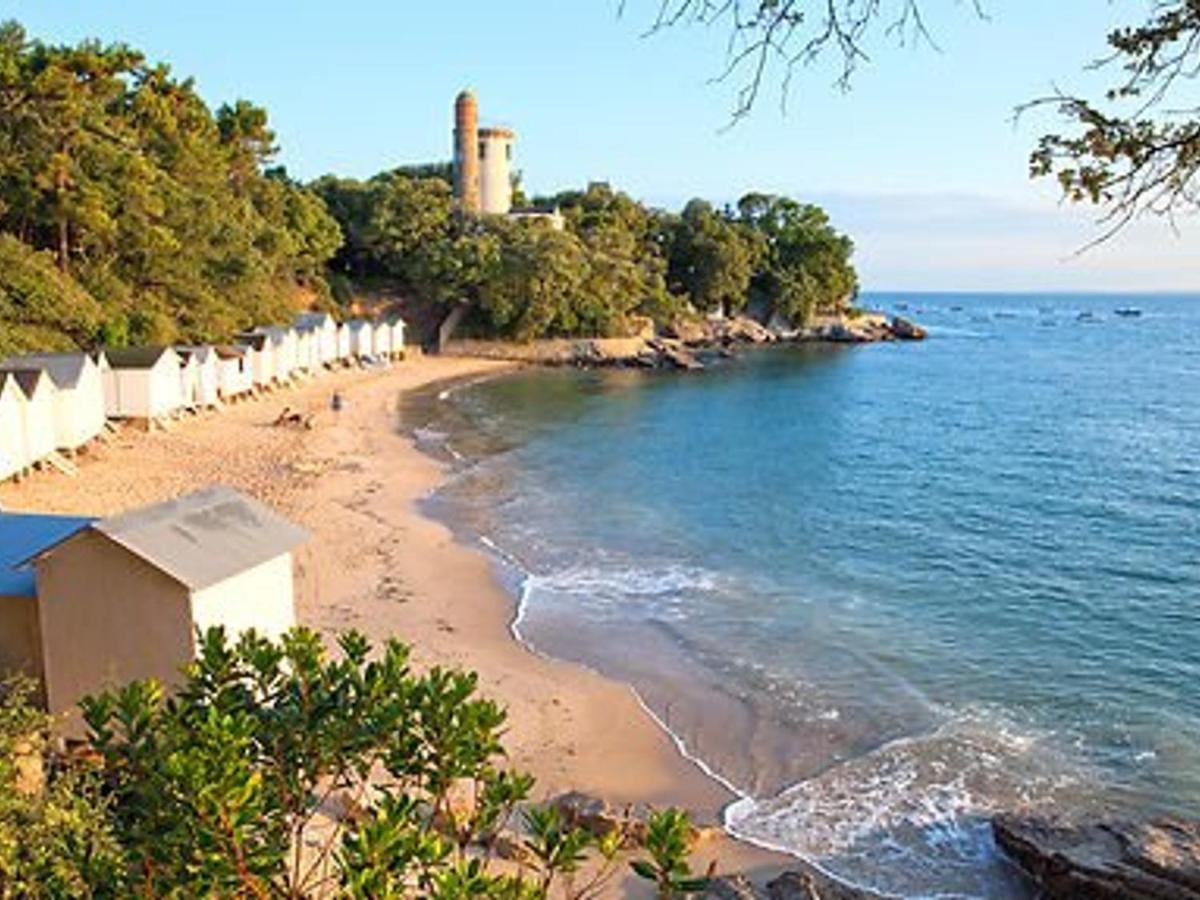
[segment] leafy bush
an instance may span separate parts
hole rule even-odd
[[[82,702],[92,747],[87,757],[54,760],[41,790],[17,791],[20,759],[41,759],[49,727],[46,718],[30,709],[27,690],[10,690],[0,697],[0,897],[244,897],[449,898],[474,897],[592,900],[619,870],[619,854],[628,834],[617,828],[597,838],[567,821],[558,809],[527,805],[534,779],[503,766],[504,710],[478,695],[476,675],[436,668],[421,675],[410,671],[406,646],[389,641],[377,654],[357,632],[343,635],[333,656],[313,631],[297,628],[275,643],[249,633],[231,644],[219,628],[204,633],[196,659],[171,697],[155,682],[137,682]],[[686,867],[688,818],[677,810],[652,815],[646,832],[651,859],[637,864],[639,874],[653,872],[662,897],[698,888]],[[518,839],[508,827],[521,806],[525,837]]]

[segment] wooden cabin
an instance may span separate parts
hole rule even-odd
[[[405,335],[406,323],[399,315],[392,314],[384,318],[390,328],[391,344],[391,351],[393,358],[403,358],[405,351]]]
[[[8,358],[0,365],[0,369],[40,369],[46,372],[55,387],[55,429],[57,449],[72,452],[88,444],[103,432],[106,420],[102,370],[94,358],[83,352],[28,354]]]
[[[140,348],[110,348],[105,351],[110,367],[105,405],[110,409],[110,417],[151,422],[177,415],[184,405],[182,367],[181,357],[170,347],[144,347]]]
[[[392,328],[386,320],[379,319],[372,322],[374,355],[384,360],[390,359],[392,355]]]
[[[283,326],[258,326],[252,332],[265,335],[270,346],[273,359],[273,377],[276,382],[281,383],[291,380],[298,367],[298,346],[297,335],[293,329]]]
[[[39,701],[45,703],[43,650],[34,569],[26,563],[30,558],[60,542],[91,523],[89,518],[0,512],[0,681],[13,676],[25,676],[36,682]]]
[[[348,323],[344,322],[338,325],[337,332],[336,359],[341,362],[346,363],[352,358],[352,345],[351,332]]]
[[[292,551],[309,535],[260,503],[229,488],[219,486],[90,524],[33,556],[48,711],[67,715],[66,732],[80,732],[76,703],[84,696],[137,679],[156,678],[169,688],[179,682],[181,667],[197,653],[197,633],[221,625],[232,638],[251,627],[264,637],[277,638],[295,624]]]

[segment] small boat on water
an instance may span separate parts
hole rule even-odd
[[[904,302],[898,302],[894,304],[894,305],[897,310],[906,311],[909,309],[909,304]]]
[[[1135,307],[1119,307],[1114,310],[1115,315],[1126,317],[1140,317],[1142,314],[1142,309]]]
[[[1098,320],[1091,311],[1081,311],[1077,316],[1077,321],[1088,323],[1097,322]]]

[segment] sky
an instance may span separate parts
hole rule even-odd
[[[361,178],[400,164],[449,159],[452,98],[465,86],[478,93],[483,123],[504,123],[517,129],[516,161],[528,193],[548,193],[601,179],[651,204],[676,209],[693,196],[729,203],[750,189],[780,193],[826,206],[836,226],[853,237],[863,287],[878,290],[1200,290],[1200,225],[1146,220],[1098,248],[1078,253],[1098,232],[1096,211],[1062,206],[1052,183],[1027,179],[1028,150],[1056,122],[1045,114],[1014,120],[1015,107],[1056,87],[1093,90],[1105,82],[1085,67],[1101,53],[1109,26],[1144,19],[1150,0],[985,0],[985,18],[963,0],[922,0],[936,46],[903,44],[879,31],[868,43],[871,58],[846,92],[834,87],[835,68],[817,65],[796,75],[783,109],[777,71],[750,116],[729,128],[737,83],[714,82],[722,67],[725,31],[692,27],[646,36],[659,0],[594,0],[343,0],[339,3],[211,0],[170,5],[150,0],[3,0],[0,16],[19,20],[33,36],[55,43],[91,38],[127,43],[190,77],[212,106],[243,97],[267,108],[281,147],[279,161],[304,180],[329,172]]]

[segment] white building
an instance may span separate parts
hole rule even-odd
[[[4,480],[24,470],[30,463],[27,457],[25,426],[27,400],[23,390],[15,377],[12,373],[0,372],[0,480]]]
[[[297,317],[295,323],[298,330],[303,328],[311,331],[316,334],[317,347],[316,352],[317,359],[321,365],[329,365],[339,358],[338,349],[339,328],[335,320],[330,314],[322,312],[303,313]]]
[[[254,333],[266,335],[271,349],[272,357],[273,377],[277,382],[282,383],[292,378],[299,365],[297,335],[293,329],[285,326],[260,326],[253,329]]]
[[[236,335],[237,345],[252,351],[251,360],[254,387],[259,389],[268,388],[275,380],[275,361],[273,345],[265,334],[250,332]]]
[[[185,381],[185,387],[190,389],[190,393],[185,389],[184,404],[199,408],[209,408],[218,406],[220,402],[219,387],[218,357],[214,348],[207,345],[174,348],[185,363],[184,372],[189,365],[193,371],[189,381]]]
[[[222,401],[229,402],[235,399],[252,393],[255,387],[253,365],[253,356],[256,352],[252,347],[244,346],[220,345],[213,348],[216,357],[217,385],[218,395]]]
[[[384,318],[389,326],[391,334],[391,349],[394,357],[398,357],[403,355],[405,350],[405,336],[406,322],[398,315],[392,314]]]
[[[101,368],[91,356],[82,352],[27,354],[7,359],[0,366],[1,370],[40,369],[46,372],[55,387],[55,423],[56,445],[59,450],[73,451],[84,446],[101,434],[105,427],[106,417]]]
[[[181,666],[196,656],[197,634],[220,625],[232,639],[249,628],[275,640],[295,624],[292,552],[309,535],[256,501],[225,487],[213,487],[178,499],[89,524],[33,555],[47,707],[52,714],[72,714],[66,730],[79,731],[76,705],[83,696],[140,679],[155,678],[170,687],[178,683]]]
[[[349,323],[343,322],[337,326],[337,332],[336,359],[344,362],[350,360],[352,356],[352,338]]]
[[[485,127],[478,130],[480,188],[481,211],[488,214],[507,215],[512,207],[511,163],[516,135],[511,129],[500,127]]]
[[[349,333],[350,356],[358,358],[368,357],[374,355],[374,336],[375,330],[370,322],[360,319],[355,319],[344,323]]]
[[[390,325],[385,319],[378,319],[371,323],[373,331],[372,343],[374,354],[382,359],[389,359],[392,354],[392,330]]]
[[[32,465],[52,455],[57,449],[56,413],[57,409],[56,389],[48,374],[42,369],[10,370],[11,376],[16,380],[26,398],[23,434],[24,438],[26,465]]]
[[[145,347],[141,348],[111,348],[105,351],[110,368],[106,380],[106,405],[112,418],[132,419],[150,421],[161,419],[178,414],[184,403],[180,356],[173,349],[165,347]]]

